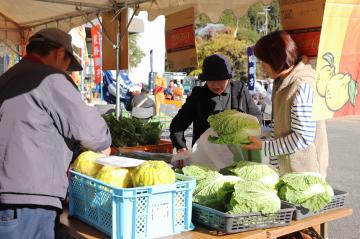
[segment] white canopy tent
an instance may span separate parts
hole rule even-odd
[[[24,46],[32,33],[40,29],[50,27],[56,27],[68,32],[72,28],[86,23],[99,16],[104,12],[114,11],[117,17],[122,9],[131,8],[135,9],[135,13],[142,11],[147,11],[149,20],[154,20],[157,16],[171,14],[188,8],[193,7],[196,15],[202,13],[206,13],[213,21],[217,21],[225,9],[231,9],[237,17],[244,15],[250,6],[260,1],[266,4],[273,0],[10,0],[0,0],[0,42],[5,42],[10,41],[15,44]],[[120,113],[120,84],[117,82],[116,116],[119,117]],[[116,43],[113,44],[117,56],[119,56],[120,34],[118,31],[117,34]],[[117,77],[119,70],[119,59],[116,60]]]
[[[214,21],[218,20],[224,9],[231,9],[235,15],[239,17],[245,14],[250,6],[261,0],[11,0],[0,0],[0,40],[10,40],[17,44],[24,44],[29,36],[31,31],[35,31],[41,28],[52,27],[56,27],[68,31],[72,28],[83,24],[94,18],[104,12],[115,10],[116,12],[124,8],[129,7],[136,9],[137,6],[139,11],[148,11],[149,20],[153,20],[160,15],[167,15],[193,6],[196,14],[205,13]],[[270,0],[262,0],[264,4],[272,2]]]

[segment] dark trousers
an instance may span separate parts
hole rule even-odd
[[[39,207],[31,205],[8,205],[0,204],[0,239],[54,239],[59,222],[59,213],[56,208],[48,207]]]

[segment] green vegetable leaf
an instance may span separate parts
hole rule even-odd
[[[259,212],[263,214],[276,213],[281,207],[281,203],[280,199],[277,195],[276,190],[270,188],[266,185],[261,182],[257,181],[245,181],[236,183],[234,187],[234,192],[231,199],[229,206],[228,204],[229,213],[233,214],[237,214],[255,212]]]
[[[197,185],[193,193],[193,201],[202,205],[210,207],[224,212],[226,211],[226,206],[230,201],[231,196],[234,190],[234,184],[239,181],[242,181],[242,179],[238,177],[234,176],[224,176],[217,172],[209,169],[205,167],[195,165],[191,165],[183,168],[184,175],[188,176],[192,176],[196,178],[196,183]]]
[[[293,173],[289,173],[282,176],[277,186],[278,191],[278,195],[281,199],[289,202],[295,204],[302,206],[312,211],[317,211],[325,207],[329,203],[330,203],[334,194],[333,190],[331,187],[321,175],[316,173],[301,173],[295,172]]]
[[[276,184],[278,183],[279,177],[276,169],[270,165],[253,162],[245,161],[240,161],[220,170],[220,173],[224,175],[235,175],[247,181],[259,181],[271,188],[275,188]]]
[[[349,96],[351,104],[355,107],[356,103],[356,99],[358,94],[358,82],[354,80],[351,80],[349,83]]]
[[[208,140],[210,143],[221,144],[244,145],[249,143],[249,136],[259,136],[261,133],[261,128],[257,118],[251,115],[247,114],[234,110],[226,110],[219,113],[208,117],[208,121],[211,127],[217,134],[217,136],[209,136]]]
[[[182,171],[185,176],[195,177],[197,184],[198,185],[204,180],[213,178],[217,176],[221,176],[221,174],[208,168],[204,166],[194,165],[190,165],[182,168]]]
[[[154,145],[159,144],[160,140],[161,131],[161,127],[160,122],[145,122],[139,119],[133,118],[121,117],[118,119],[112,114],[104,114],[103,117],[107,124],[109,128],[112,138],[112,145],[116,147],[130,146],[147,145]]]

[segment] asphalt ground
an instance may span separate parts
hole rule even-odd
[[[360,117],[347,117],[345,118],[340,118],[327,120],[327,129],[329,145],[329,164],[327,180],[333,187],[343,191],[349,192],[349,196],[347,197],[345,206],[353,208],[353,215],[333,222],[329,223],[329,239],[360,239],[360,161]]]

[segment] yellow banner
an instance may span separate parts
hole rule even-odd
[[[321,34],[317,62],[317,75],[313,111],[313,117],[316,119],[323,119],[353,114],[360,114],[360,104],[358,84],[360,69],[360,1],[328,0],[326,3],[325,8]]]

